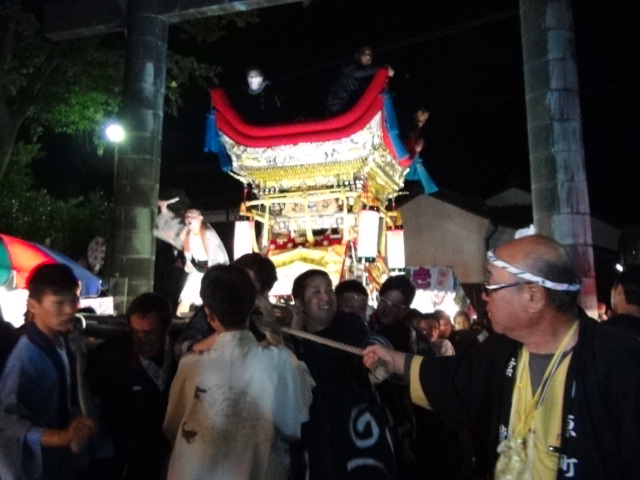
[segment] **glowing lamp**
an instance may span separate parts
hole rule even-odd
[[[234,239],[234,260],[241,256],[254,251],[255,237],[255,222],[251,217],[240,214],[235,222]]]
[[[387,265],[390,270],[400,270],[405,268],[404,230],[403,230],[402,226],[395,226],[395,227],[388,229],[386,234],[387,250]]]
[[[116,143],[116,144],[124,140],[125,136],[125,132],[123,128],[120,124],[116,123],[112,123],[105,128],[105,133],[109,141]]]
[[[358,216],[357,257],[363,260],[373,262],[377,256],[378,252],[378,238],[379,220],[380,216],[378,207],[368,206],[370,207],[363,207]]]

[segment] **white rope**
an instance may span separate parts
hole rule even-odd
[[[362,356],[363,354],[363,349],[351,345],[336,341],[311,333],[282,325],[275,321],[257,320],[256,323],[263,327],[268,329],[281,331],[292,335],[310,340],[314,342],[322,344],[351,353]]]
[[[351,345],[336,341],[304,331],[282,326],[276,324],[278,329],[284,332],[322,344],[354,354],[362,356],[363,354],[363,349]]]
[[[361,356],[363,355],[363,349],[351,345],[336,341],[304,331],[295,329],[281,325],[276,322],[260,321],[258,323],[268,328],[278,330],[302,338],[350,353]],[[372,382],[376,384],[381,382],[388,378],[390,374],[390,370],[386,362],[380,360],[373,365],[369,372],[369,377]]]

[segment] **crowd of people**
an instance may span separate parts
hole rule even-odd
[[[268,296],[278,277],[273,261],[259,253],[245,254],[231,263],[223,244],[198,207],[188,207],[181,218],[169,211],[167,201],[160,201],[155,234],[179,253],[186,278],[176,307],[163,293],[149,292],[132,299],[126,313],[127,335],[104,339],[84,338],[75,324],[79,284],[70,267],[60,264],[39,265],[28,278],[27,316],[19,332],[0,320],[0,479],[153,480],[164,479],[315,480],[627,479],[640,473],[640,375],[633,373],[640,363],[640,267],[628,267],[611,287],[611,305],[617,314],[604,323],[590,318],[579,306],[580,276],[562,246],[546,236],[530,235],[504,243],[486,256],[487,281],[482,286],[490,322],[480,323],[463,310],[451,317],[441,309],[426,313],[412,307],[417,289],[407,275],[389,276],[374,294],[357,279],[343,280],[335,286],[325,270],[308,269],[293,281],[291,306],[273,305]],[[373,70],[371,49],[363,46],[333,85],[326,112],[335,116],[354,103]],[[273,122],[279,103],[259,67],[247,70],[246,116],[256,123]],[[422,147],[420,132],[430,113],[421,108],[415,113],[411,155],[417,155]],[[171,328],[174,316],[188,315],[190,321],[177,333]]]
[[[288,317],[276,312],[267,295],[278,276],[272,261],[258,253],[247,254],[229,265],[218,263],[207,268],[201,280],[201,305],[178,336],[171,334],[172,305],[161,293],[145,293],[132,300],[127,311],[128,335],[94,341],[73,334],[79,284],[72,271],[62,263],[38,266],[29,279],[28,320],[19,332],[10,332],[0,384],[0,479],[105,479],[374,479],[577,478],[618,479],[640,470],[640,379],[635,371],[640,361],[640,267],[629,267],[612,285],[611,300],[619,315],[601,323],[588,317],[577,305],[580,278],[563,248],[551,238],[533,235],[510,241],[487,253],[488,278],[483,293],[492,329],[474,323],[464,311],[452,318],[442,311],[424,312],[411,308],[416,289],[407,275],[390,276],[381,286],[374,309],[367,289],[358,280],[345,280],[334,287],[326,271],[311,269],[295,278]],[[283,334],[273,323],[288,324],[291,334]]]

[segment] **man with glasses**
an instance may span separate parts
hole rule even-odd
[[[416,332],[409,323],[410,306],[414,299],[416,288],[408,277],[404,275],[390,276],[381,286],[377,308],[371,316],[369,323],[371,334],[370,343],[384,345],[401,352],[415,353],[417,348]],[[391,432],[395,450],[396,464],[399,478],[408,479],[413,479],[415,474],[414,441],[414,432],[415,428],[411,402],[407,382],[399,376],[393,376],[376,386],[376,389],[391,421]]]
[[[409,380],[413,402],[440,413],[443,419],[454,425],[476,425],[483,422],[487,424],[484,441],[489,468],[496,479],[517,478],[534,478],[538,480],[573,478],[605,479],[627,478],[640,470],[640,377],[636,372],[640,361],[640,344],[635,338],[605,327],[587,316],[577,305],[580,285],[580,278],[568,255],[559,243],[547,237],[534,235],[512,240],[487,254],[488,279],[483,297],[494,329],[497,333],[475,348],[466,356],[429,359],[393,351],[377,345],[365,349],[365,364],[370,365],[379,360],[385,361],[395,373],[404,373]]]
[[[365,322],[368,316],[368,306],[369,297],[367,289],[360,281],[353,279],[347,279],[338,283],[335,289],[335,293],[337,300],[337,312],[355,313]]]
[[[379,343],[404,352],[415,352],[416,346],[416,339],[415,332],[406,320],[410,310],[410,306],[415,296],[416,288],[408,277],[404,275],[396,275],[388,278],[380,287],[377,307],[369,320],[369,327],[372,333],[371,343]]]

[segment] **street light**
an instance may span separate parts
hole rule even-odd
[[[128,278],[119,276],[118,270],[114,268],[115,263],[113,256],[115,240],[113,233],[109,241],[110,246],[108,248],[110,257],[110,261],[105,270],[110,274],[109,291],[113,299],[114,314],[125,312],[127,301]],[[115,207],[116,199],[117,171],[118,157],[118,145],[125,137],[125,132],[122,126],[117,123],[110,123],[105,129],[105,134],[108,140],[115,144],[114,153],[113,195],[113,201]]]
[[[105,133],[109,141],[115,143],[114,164],[113,192],[115,198],[116,182],[117,173],[118,153],[118,145],[125,137],[125,132],[123,128],[120,124],[116,123],[110,123],[105,129]]]

